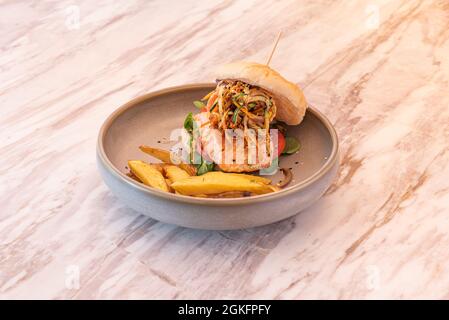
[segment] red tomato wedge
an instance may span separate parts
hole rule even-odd
[[[284,135],[280,132],[278,130],[278,155],[279,157],[282,153],[285,147],[286,143]]]

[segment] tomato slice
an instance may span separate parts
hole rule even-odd
[[[284,135],[279,131],[278,132],[278,156],[280,156],[285,148],[286,142]]]

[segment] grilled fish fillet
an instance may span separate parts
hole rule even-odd
[[[209,122],[209,112],[203,112],[195,115],[194,117],[199,129],[199,139],[201,144],[203,157],[207,160],[215,163],[219,169],[225,172],[231,172],[238,173],[251,172],[270,167],[271,163],[271,157],[265,153],[259,156],[257,145],[254,152],[255,161],[248,162],[249,153],[246,143],[243,152],[243,163],[225,163],[225,140],[224,133],[218,130],[211,130]],[[237,159],[236,152],[236,142],[235,139],[232,143],[233,149],[233,160]]]

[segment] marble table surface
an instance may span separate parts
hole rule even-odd
[[[227,298],[308,299],[449,298],[449,4],[447,0],[292,1],[160,1],[0,1],[0,172],[0,298],[82,299]],[[328,116],[338,131],[342,146],[341,170],[325,196],[309,209],[288,220],[260,228],[225,232],[192,230],[160,223],[126,208],[110,193],[98,174],[95,161],[96,136],[103,120],[116,108],[135,97],[164,87],[211,80],[209,71],[214,65],[234,60],[265,61],[279,29],[284,33],[270,65],[303,88],[308,101]]]

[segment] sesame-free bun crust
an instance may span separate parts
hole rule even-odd
[[[250,62],[240,61],[223,65],[218,67],[215,72],[216,79],[222,80],[227,79],[238,80],[256,86],[260,87],[270,92],[275,100],[277,110],[276,119],[277,119],[289,125],[298,125],[302,120],[305,114],[307,107],[307,103],[301,89],[295,84],[285,79],[277,72],[266,65]]]

